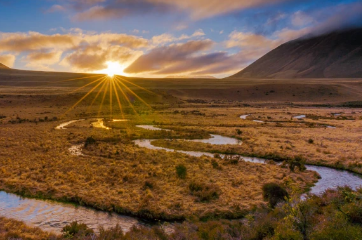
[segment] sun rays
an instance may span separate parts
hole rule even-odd
[[[97,117],[104,115],[103,111],[108,111],[108,116],[112,119],[115,114],[125,119],[125,108],[129,107],[132,112],[137,116],[139,116],[135,106],[135,101],[139,101],[140,103],[148,108],[152,107],[138,94],[133,90],[136,88],[141,91],[157,95],[157,94],[128,80],[122,76],[116,75],[110,70],[106,75],[98,76],[92,76],[69,79],[58,81],[59,82],[65,82],[81,80],[86,80],[87,83],[71,91],[70,94],[76,93],[87,88],[91,88],[79,100],[68,109],[66,111],[63,116],[75,109],[81,103],[86,101],[86,100],[90,102],[86,109],[86,113],[91,112],[91,108],[95,106],[98,101],[99,105],[97,113],[96,112]],[[98,77],[97,80],[93,78]]]

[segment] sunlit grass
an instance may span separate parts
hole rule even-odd
[[[98,117],[103,109],[108,107],[103,105],[107,95],[109,98],[109,106],[108,106],[111,119],[113,116],[114,110],[114,106],[113,102],[116,102],[119,110],[122,117],[124,117],[123,109],[125,104],[132,109],[135,114],[138,115],[137,111],[131,101],[129,96],[133,96],[146,106],[151,109],[151,106],[146,101],[127,86],[125,82],[143,91],[156,95],[155,93],[128,80],[123,77],[114,74],[113,64],[108,66],[113,66],[110,71],[106,75],[99,77],[94,80],[90,80],[96,76],[69,79],[60,81],[61,82],[73,81],[89,79],[89,82],[78,88],[77,88],[69,93],[74,93],[84,89],[88,87],[93,87],[63,114],[63,116],[71,111],[90,96],[93,92],[97,92],[97,93],[87,108],[88,112],[98,99],[101,98],[101,101],[97,115]]]

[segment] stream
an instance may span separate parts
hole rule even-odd
[[[73,221],[81,222],[86,224],[91,228],[97,231],[100,226],[107,228],[112,227],[119,224],[124,232],[129,231],[131,227],[135,225],[149,226],[153,225],[135,217],[131,217],[118,214],[99,211],[84,207],[52,201],[23,198],[16,195],[0,191],[0,216],[14,219],[22,221],[31,226],[39,227],[43,230],[59,233],[63,227]],[[345,171],[336,170],[331,168],[311,165],[306,165],[306,169],[318,172],[321,178],[309,192],[313,194],[321,194],[328,188],[335,188],[339,186],[348,186],[355,189],[362,185],[362,179],[356,174]],[[145,148],[155,150],[163,150],[171,152],[178,152],[197,157],[205,156],[214,157],[214,153],[191,151],[182,151],[154,146],[151,139],[134,140],[135,145]],[[207,143],[216,145],[237,144],[242,144],[242,142],[233,138],[212,134],[210,139],[184,140],[187,141]],[[259,158],[246,157],[238,155],[232,155],[246,161],[258,164],[265,164],[268,160]],[[72,146],[69,150],[71,154],[76,156],[85,157],[82,153],[82,148],[83,144],[78,144]],[[95,119],[96,122],[91,125],[96,128],[111,129],[104,125],[103,119]],[[138,125],[137,127],[155,131],[160,130],[169,131],[171,130],[163,129],[149,125]],[[73,120],[68,122],[60,124],[56,129],[63,130],[68,125],[75,122],[84,120]],[[161,224],[167,231],[171,231],[173,224]],[[226,155],[220,154],[221,158]],[[118,120],[122,122],[128,120]]]
[[[29,225],[41,228],[42,230],[56,233],[60,233],[63,227],[73,221],[77,221],[86,224],[96,232],[98,231],[98,227],[102,226],[106,228],[113,227],[119,224],[119,225],[125,233],[130,230],[133,225],[151,226],[149,224],[134,217],[130,217],[118,214],[99,211],[84,207],[52,201],[32,199],[19,197],[18,195],[7,193],[0,190],[0,215],[3,217],[15,219],[24,222]]]

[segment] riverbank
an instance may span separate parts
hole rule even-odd
[[[360,168],[355,168],[351,166],[350,167],[346,166],[340,162],[334,163],[335,164],[319,161],[315,161],[305,158],[301,155],[284,154],[280,152],[277,153],[261,151],[263,152],[250,152],[250,148],[247,143],[242,146],[229,145],[225,146],[221,145],[215,145],[204,143],[196,142],[192,142],[181,140],[176,139],[172,140],[166,140],[158,139],[151,142],[153,146],[160,147],[182,151],[189,151],[208,152],[213,154],[217,156],[218,154],[233,155],[238,155],[246,157],[257,158],[272,160],[278,162],[288,161],[293,160],[296,156],[301,158],[305,164],[316,166],[320,166],[327,167],[333,169],[347,171],[362,176],[362,172]]]
[[[225,240],[242,239],[248,240],[261,239],[268,239],[272,240],[285,239],[311,239],[315,240],[324,239],[362,239],[361,214],[360,208],[361,202],[361,190],[357,191],[353,191],[348,188],[341,188],[333,190],[329,190],[320,196],[313,196],[302,200],[295,198],[293,194],[284,202],[279,203],[275,208],[256,208],[249,212],[244,219],[234,220],[188,221],[175,225],[173,231],[169,232],[162,228],[156,227],[151,228],[137,227],[133,228],[125,234],[119,226],[107,229],[100,228],[97,233],[90,229],[85,224],[79,223],[71,223],[64,228],[61,235],[56,236],[43,232],[39,229],[34,229],[24,225],[23,223],[8,219],[0,218],[0,239],[6,239],[13,238],[34,240],[43,239],[100,240],[162,239],[166,240],[187,239],[201,240],[210,239],[221,239]]]
[[[163,134],[182,137],[187,135],[192,136],[188,133],[157,132],[135,128],[129,135],[118,130],[105,130],[90,128],[86,121],[81,121],[65,130],[54,130],[54,123],[33,124],[29,123],[15,124],[10,128],[1,126],[0,137],[5,140],[0,142],[4,157],[0,158],[1,168],[0,189],[25,196],[71,202],[101,210],[142,217],[146,219],[181,220],[194,217],[203,218],[238,218],[244,216],[247,210],[264,204],[261,188],[263,184],[272,181],[283,184],[290,181],[300,188],[307,188],[317,180],[314,172],[292,173],[287,169],[282,169],[278,166],[257,164],[242,162],[235,163],[209,157],[197,158],[178,153],[154,151],[135,147],[131,139],[135,136],[150,137],[159,136]],[[73,156],[67,151],[72,142],[78,144],[91,136],[95,138],[95,142],[84,148],[83,153],[87,156]],[[185,178],[179,178],[176,168],[179,164],[185,166],[187,173]],[[205,190],[193,192],[191,184],[196,184]]]

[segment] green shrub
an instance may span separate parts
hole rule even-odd
[[[355,202],[347,205],[343,210],[346,214],[350,222],[358,224],[362,224],[362,206],[361,202]]]
[[[306,170],[305,164],[305,160],[304,159],[301,155],[298,155],[296,156],[292,159],[291,159],[286,162],[290,165],[289,166],[290,171],[294,172],[294,171],[296,167],[300,170],[298,171],[302,171]]]
[[[76,221],[73,222],[63,227],[62,232],[64,237],[69,238],[73,237],[74,236],[89,236],[93,234],[94,234],[93,230],[87,227],[87,226],[88,225],[79,223]]]
[[[181,179],[185,179],[187,175],[187,168],[182,164],[180,164],[176,166],[176,170],[177,176]]]
[[[285,197],[289,197],[289,196],[286,190],[282,187],[276,183],[266,183],[268,184],[264,184],[262,188],[264,200],[269,202],[269,205],[273,208],[275,207],[277,203],[285,200]]]
[[[221,167],[215,159],[212,159],[211,163],[214,169],[219,169],[220,171]]]

